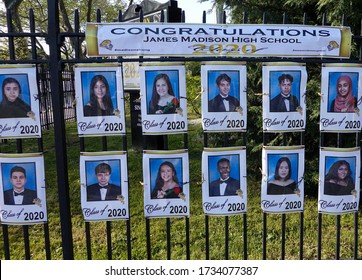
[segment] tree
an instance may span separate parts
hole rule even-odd
[[[342,15],[345,15],[346,25],[351,26],[353,33],[359,35],[357,32],[360,30],[362,7],[362,1],[358,0],[272,0],[201,0],[199,2],[212,1],[215,8],[217,4],[223,6],[229,13],[232,23],[242,23],[244,19],[244,13],[246,13],[249,23],[262,23],[263,18],[263,14],[265,11],[267,17],[268,23],[281,23],[283,18],[283,13],[286,13],[288,17],[288,23],[299,24],[303,23],[303,18],[304,12],[307,16],[307,24],[315,25],[316,24],[322,24],[323,17],[327,20],[326,24],[338,26],[342,25]]]
[[[66,0],[59,0],[60,26],[60,32],[74,32],[74,11],[78,10],[79,14],[80,28],[79,32],[84,32],[86,22],[96,21],[96,10],[100,8],[102,16],[102,21],[111,22],[118,19],[118,11],[123,10],[124,11],[127,6],[127,0],[78,0],[74,1]],[[48,24],[47,20],[48,16],[47,9],[47,0],[30,1],[16,0],[2,0],[5,6],[11,14],[13,32],[26,32],[30,30],[29,17],[29,11],[31,8],[34,12],[36,30],[37,33],[47,33]],[[22,58],[28,58],[29,54],[28,48],[29,50],[27,39],[23,38],[19,39],[21,43],[16,42],[16,53],[17,59]],[[74,38],[66,38],[66,40],[62,46],[62,52],[65,58],[70,58],[74,57],[74,49],[75,43]],[[45,41],[42,41],[37,38],[37,49],[46,56]],[[7,26],[5,20],[6,20],[5,11],[1,11],[1,17],[0,22],[1,26]]]

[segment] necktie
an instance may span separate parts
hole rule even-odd
[[[20,193],[14,192],[14,196],[19,196],[19,195],[23,196],[24,195],[24,191]]]

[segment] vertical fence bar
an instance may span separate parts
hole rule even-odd
[[[209,245],[209,220],[208,215],[205,215],[205,249],[206,247],[205,252],[206,256],[205,257],[206,260],[209,260],[209,248],[210,250]]]
[[[92,256],[91,243],[90,224],[90,223],[86,221],[85,224],[86,243],[87,254],[87,258],[88,260],[92,260]]]
[[[9,240],[8,229],[8,225],[2,224],[3,233],[4,247],[5,260],[10,260],[10,255]],[[11,31],[12,33],[12,19],[10,10],[7,10],[6,13],[7,26],[9,34]],[[12,44],[13,46],[13,38],[11,37],[8,38],[9,42],[9,51],[10,59],[13,57],[14,57],[13,48],[10,47]]]
[[[266,260],[266,253],[267,249],[266,251],[267,243],[267,215],[264,211],[263,216],[263,254],[262,252],[263,256],[263,260]]]
[[[51,253],[50,246],[49,229],[49,225],[48,223],[44,223],[44,234],[45,242],[46,258],[47,260],[51,260]]]
[[[286,224],[286,215],[284,212],[282,215],[282,232],[281,249],[281,259],[284,260],[285,258],[285,240]]]
[[[358,212],[357,210],[354,214],[354,257],[353,257],[356,261],[358,258]]]
[[[170,260],[171,258],[171,242],[170,225],[170,218],[166,218],[166,235],[167,251],[167,260]]]
[[[66,259],[73,259],[73,245],[72,230],[70,206],[69,186],[68,177],[68,166],[67,161],[65,132],[64,113],[64,95],[62,91],[61,72],[61,68],[59,64],[61,60],[59,49],[60,49],[59,34],[59,17],[58,0],[56,0],[47,2],[48,8],[48,40],[50,52],[50,58],[49,62],[50,72],[50,80],[54,119],[54,132],[56,159],[58,193],[59,199],[60,217],[62,238],[63,258]]]
[[[108,260],[112,260],[112,239],[111,235],[112,223],[110,221],[106,221],[106,225],[107,239],[107,246]]]
[[[341,229],[340,220],[341,216],[339,215],[337,215],[336,220],[336,259],[339,260],[340,258],[340,227]]]
[[[130,217],[126,220],[126,227],[127,245],[127,254],[129,261],[132,257],[131,244],[131,226]],[[122,144],[123,142],[123,151],[126,151],[128,146],[127,143],[127,135],[125,135],[124,134]],[[130,215],[130,207],[128,204],[128,209],[129,217]],[[127,154],[127,167],[128,165],[128,152]],[[130,182],[127,183],[130,184]]]
[[[10,255],[9,240],[8,229],[8,225],[2,224],[2,231],[4,244],[3,245],[5,258],[6,260],[10,260]]]
[[[23,225],[23,233],[24,241],[25,259],[30,259],[30,255],[29,238],[28,226],[27,225]],[[15,53],[14,38],[15,37],[9,37],[9,51],[11,61],[16,59]],[[12,18],[10,10],[7,10],[7,24],[8,32],[13,34],[14,30],[13,29]],[[22,153],[23,151],[22,140],[20,139],[16,139],[17,153]]]
[[[318,234],[317,241],[318,239],[317,246],[317,259],[320,260],[321,260],[321,255],[322,239],[322,214],[320,213],[318,213]]]
[[[304,237],[304,212],[301,212],[300,215],[300,238],[299,243],[300,247],[299,254],[299,259],[302,260],[303,260],[303,251],[304,253],[303,249],[304,245],[303,247]]]
[[[146,218],[146,238],[147,254],[147,259],[150,260],[151,260],[151,244],[150,235],[151,237],[150,230],[150,219]]]
[[[22,226],[23,230],[24,242],[25,258],[26,260],[30,260],[30,250],[29,233],[29,227],[28,225],[24,225]]]
[[[224,224],[225,232],[225,260],[228,260],[229,258],[229,247],[228,249],[229,241],[229,237],[228,233],[229,229],[229,217],[227,216],[225,216],[225,226]]]
[[[244,260],[247,260],[248,259],[247,248],[248,248],[247,243],[248,245],[247,240],[247,215],[246,212],[243,216],[243,229],[244,245],[244,255],[243,253]]]
[[[186,217],[185,222],[186,222],[185,226],[186,230],[186,237],[185,235],[186,241],[186,260],[190,260],[190,233],[189,235],[190,228],[189,217]]]

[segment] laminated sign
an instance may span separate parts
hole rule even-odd
[[[36,153],[32,154],[0,154],[0,218],[2,224],[10,224],[23,225],[41,223],[47,222],[46,194],[45,189],[44,161],[42,153]]]
[[[362,64],[335,64],[324,64],[322,68],[321,93],[320,120],[320,130],[323,131],[347,132],[360,131],[361,127],[362,117],[361,113],[362,107]]]
[[[318,211],[322,213],[339,214],[358,211],[358,208],[360,196],[360,171],[361,161],[359,148],[321,148],[320,153],[319,181],[318,204]]]
[[[234,147],[232,148],[204,148],[202,156],[202,197],[204,213],[210,215],[226,215],[246,213],[247,209],[247,193],[246,170],[246,151],[245,147]]]
[[[300,25],[259,25],[247,24],[243,25],[223,24],[148,23],[87,23],[86,30],[86,36],[88,56],[130,56],[134,55],[147,56],[158,56],[162,55],[202,57],[209,56],[251,57],[256,56],[268,57],[272,56],[291,57],[325,57],[350,58],[351,32],[349,27],[312,26]]]
[[[114,220],[121,219],[129,219],[128,192],[128,181],[127,158],[126,152],[120,151],[113,151],[111,152],[86,152],[82,153],[80,159],[81,199],[81,203],[83,215],[86,221]]]
[[[264,212],[277,213],[282,213],[303,211],[304,197],[304,146],[287,146],[273,147],[263,147],[262,166],[263,176],[261,194],[261,207]]]
[[[245,131],[247,124],[247,112],[246,89],[246,64],[244,63],[216,62],[208,63],[205,62],[201,67],[202,99],[202,123],[204,131]]]
[[[163,151],[150,150],[144,151],[143,158],[143,169],[144,205],[144,213],[145,217],[188,217],[190,213],[189,178],[189,173],[188,168],[189,164],[188,157],[188,152],[185,150],[175,150]]]
[[[35,65],[0,65],[0,85],[2,90],[2,94],[0,94],[0,138],[28,138],[41,137],[41,131],[39,105],[40,98],[37,84],[36,73],[36,69]],[[42,113],[46,113],[46,109],[43,109]]]

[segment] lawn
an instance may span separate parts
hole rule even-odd
[[[191,259],[202,260],[206,257],[206,243],[205,216],[202,211],[201,192],[201,158],[204,136],[199,122],[190,122],[188,135],[190,184],[190,242],[189,246]],[[127,138],[128,148],[129,188],[132,259],[140,260],[147,259],[146,228],[146,220],[143,215],[142,156],[142,147],[132,147],[131,136],[128,130]],[[75,122],[68,122],[66,126],[68,164],[74,259],[87,259],[85,225],[80,206],[80,190],[79,167],[80,140],[77,134]],[[51,259],[62,259],[61,228],[56,179],[54,137],[53,130],[43,131],[43,140],[46,174],[48,221],[50,232]],[[247,224],[247,258],[258,260],[263,258],[263,213],[260,206],[260,176],[248,176],[248,210],[246,218]],[[303,259],[318,259],[318,222],[317,197],[305,196],[304,212]],[[282,252],[282,214],[267,214],[266,259],[280,259]],[[244,215],[228,216],[228,240],[227,245],[229,259],[243,259],[244,243]],[[225,259],[225,217],[211,216],[207,218],[209,223],[209,259]],[[299,259],[300,235],[300,213],[286,214],[285,241],[285,259]],[[166,218],[150,219],[151,259],[167,259]],[[185,224],[186,218],[170,218],[170,245],[171,259],[185,259],[187,249]],[[332,259],[336,258],[336,215],[323,215],[321,242],[321,259]],[[340,258],[352,260],[354,247],[354,214],[345,214],[340,216],[341,231],[340,240]],[[107,249],[106,222],[90,222],[92,259],[107,259]],[[126,221],[111,222],[112,259],[127,259]],[[46,259],[45,251],[43,225],[33,225],[29,227],[31,259]],[[10,259],[24,259],[23,227],[19,226],[9,226]],[[102,147],[101,137],[85,138],[86,151],[100,151]],[[122,137],[107,137],[107,150],[122,150]],[[183,148],[184,135],[170,135],[169,140],[169,149]],[[16,141],[10,140],[0,145],[2,154],[16,151]],[[37,146],[37,139],[23,140],[23,152],[32,152]],[[362,235],[358,234],[358,257],[362,258]],[[1,231],[0,258],[4,259],[3,231]],[[362,213],[359,209],[358,218],[358,228],[362,227]]]

